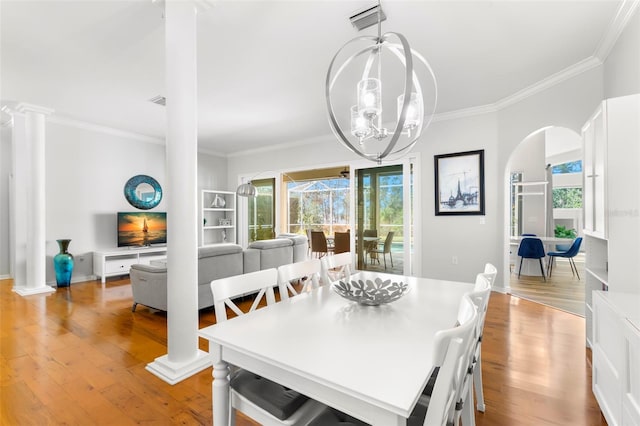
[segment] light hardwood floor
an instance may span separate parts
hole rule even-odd
[[[174,386],[168,385],[145,370],[145,365],[166,352],[166,315],[139,305],[135,313],[131,313],[131,290],[128,279],[110,279],[104,287],[98,280],[75,284],[69,289],[60,289],[54,294],[22,297],[11,291],[11,280],[0,280],[0,425],[119,425],[140,424],[163,425],[210,425],[212,421],[210,368]],[[486,322],[483,355],[486,413],[476,413],[478,426],[547,425],[606,425],[592,394],[589,354],[584,345],[584,319],[555,309],[493,292]],[[200,328],[212,324],[216,321],[211,309],[200,312]],[[254,425],[240,415],[238,425]],[[200,348],[206,350],[206,343],[201,341]]]
[[[584,254],[580,254],[574,259],[580,278],[573,275],[567,259],[558,258],[552,271],[552,275],[544,281],[542,277],[528,276],[522,275],[518,279],[516,266],[514,267],[510,279],[511,294],[520,297],[570,312],[584,317],[585,304],[585,273]]]

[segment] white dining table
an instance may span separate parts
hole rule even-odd
[[[509,241],[513,244],[518,244],[525,238],[536,238],[541,240],[544,245],[554,245],[556,244],[571,245],[574,239],[570,238],[550,237],[542,236],[519,236],[515,237],[511,237]]]
[[[199,336],[208,340],[213,364],[213,422],[215,426],[227,425],[229,421],[229,365],[240,367],[272,380],[373,425],[382,426],[404,426],[433,369],[432,356],[435,332],[454,326],[460,302],[464,294],[473,289],[473,284],[362,271],[352,275],[352,279],[372,279],[377,277],[409,283],[410,291],[397,301],[381,306],[365,306],[346,300],[334,292],[328,285],[230,320],[198,330]]]

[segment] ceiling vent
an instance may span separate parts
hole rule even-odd
[[[162,106],[166,106],[166,97],[159,95],[150,99],[149,100],[149,101],[155,104],[161,105]]]
[[[381,21],[386,20],[386,16],[380,5],[376,5],[374,6],[370,6],[362,10],[358,11],[351,16],[349,18],[353,26],[359,31],[369,27],[378,23],[378,9],[380,9],[381,17]]]

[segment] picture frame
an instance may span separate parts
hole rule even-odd
[[[435,194],[435,216],[460,215],[485,215],[484,166],[484,150],[476,150],[434,156]]]

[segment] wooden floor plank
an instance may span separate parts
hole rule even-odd
[[[131,312],[131,289],[128,279],[110,279],[104,286],[98,281],[78,283],[49,295],[20,296],[11,291],[12,281],[0,280],[0,424],[80,424],[84,425],[173,424],[212,425],[210,368],[172,387],[145,370],[147,364],[166,352],[166,314],[140,305],[135,313]],[[523,299],[493,292],[491,297],[483,343],[483,360],[486,413],[475,413],[478,426],[547,425],[606,425],[591,391],[590,353],[584,348],[584,318]],[[212,308],[200,311],[200,328],[216,323]],[[256,425],[240,413],[238,421],[239,426]],[[206,351],[207,343],[200,339],[199,347]]]

